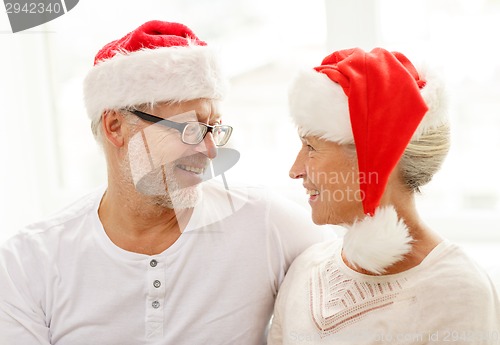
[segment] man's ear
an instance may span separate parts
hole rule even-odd
[[[106,110],[102,115],[102,129],[104,138],[114,146],[117,147],[122,147],[125,142],[125,136],[127,129],[125,120],[122,114],[115,110]]]

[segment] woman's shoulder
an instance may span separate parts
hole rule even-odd
[[[455,281],[460,280],[473,280],[486,278],[487,275],[484,269],[458,245],[452,242],[445,240],[436,247],[424,260],[421,265],[423,271],[433,276],[442,278],[451,279]]]
[[[342,247],[342,238],[330,238],[312,245],[302,252],[294,261],[293,266],[299,266],[303,268],[315,266],[319,264],[329,260],[335,256],[341,251]]]
[[[498,305],[498,298],[496,289],[486,271],[458,245],[448,241],[443,241],[424,261],[421,269],[417,274],[421,281],[426,287],[434,291],[442,291],[445,298],[457,299],[462,304],[473,304],[477,306],[483,302],[487,303],[494,302]]]

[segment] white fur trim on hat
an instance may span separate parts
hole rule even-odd
[[[299,135],[310,135],[342,144],[350,144],[354,142],[349,112],[348,99],[341,86],[333,81],[324,74],[311,69],[299,72],[297,76],[292,83],[289,92],[289,109],[291,117],[298,129]],[[436,74],[424,68],[420,73],[426,82],[421,94],[429,109],[414,134],[412,139],[417,139],[423,134],[431,129],[447,123],[447,109],[448,105],[447,96],[443,82]]]
[[[289,106],[291,116],[298,128],[299,135],[302,136],[310,135],[319,137],[323,139],[344,144],[353,143],[353,135],[349,113],[348,100],[341,86],[330,79],[324,74],[313,70],[306,70],[300,72],[292,83],[289,92]]]
[[[377,209],[374,216],[367,216],[363,219],[347,227],[347,231],[344,236],[343,247],[343,252],[347,261],[357,268],[361,268],[375,274],[381,274],[385,273],[387,268],[402,260],[406,254],[411,251],[411,244],[413,240],[409,233],[407,226],[398,216],[393,206],[385,206]]]
[[[448,95],[442,78],[435,72],[426,67],[423,66],[418,69],[421,79],[425,80],[426,82],[425,86],[421,89],[421,94],[425,102],[429,109],[414,133],[412,140],[417,140],[423,134],[430,130],[446,124],[448,123]]]
[[[146,103],[150,104],[165,101],[181,102],[200,98],[221,99],[224,95],[226,88],[226,80],[223,76],[214,53],[208,46],[190,46],[165,47],[154,49],[145,49],[129,53],[117,53],[114,57],[99,63],[90,70],[84,82],[84,99],[89,117],[93,120],[99,119],[105,109],[123,108]]]

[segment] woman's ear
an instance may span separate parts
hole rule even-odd
[[[114,146],[117,147],[122,147],[125,142],[125,136],[127,129],[125,120],[122,114],[115,110],[106,110],[102,115],[102,130],[104,138]]]

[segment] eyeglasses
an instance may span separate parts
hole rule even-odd
[[[137,110],[125,109],[129,112],[148,122],[155,123],[178,130],[181,134],[181,139],[183,143],[191,145],[196,145],[203,141],[208,132],[211,132],[216,146],[224,146],[228,141],[232,133],[233,129],[231,126],[225,125],[216,125],[212,126],[204,123],[194,121],[190,121],[182,123],[172,121]]]

